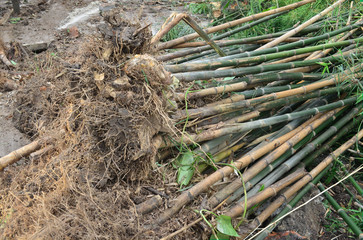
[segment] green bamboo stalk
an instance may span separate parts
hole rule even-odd
[[[208,106],[195,109],[189,109],[188,111],[182,110],[177,111],[173,118],[176,119],[182,119],[186,118],[191,119],[205,117],[220,113],[233,111],[238,110],[244,108],[250,108],[258,104],[291,96],[296,96],[300,94],[305,94],[312,91],[325,87],[343,82],[351,77],[345,74],[350,74],[350,68],[342,73],[335,74],[331,77],[314,83],[308,84],[295,88],[292,86],[288,85],[289,90],[286,90],[272,93],[250,99],[237,101],[232,103],[220,104],[221,100],[218,105],[214,106]],[[354,71],[359,71],[363,66],[363,64],[356,66]],[[267,88],[273,90],[278,89],[278,90],[282,89],[287,86],[272,88]],[[235,96],[239,99],[244,99],[246,95]],[[256,91],[260,93],[264,94],[264,88]],[[360,76],[360,74],[355,74],[356,78]],[[256,92],[252,92],[253,95]]]
[[[257,20],[266,16],[274,14],[299,7],[300,6],[307,4],[314,1],[315,0],[305,0],[300,2],[292,4],[279,8],[260,13],[250,16],[249,16],[220,25],[206,29],[204,31],[209,34],[210,33],[216,32],[227,28],[233,27],[246,22],[253,20]],[[164,49],[169,48],[182,43],[185,42],[189,41],[198,37],[199,36],[197,33],[193,33],[182,37],[177,39],[175,39],[159,45],[158,49]]]
[[[249,86],[247,82],[240,82],[242,83],[237,83],[229,85],[211,88],[189,93],[185,96],[185,94],[183,93],[176,93],[175,95],[175,99],[181,101],[187,99],[193,99],[208,96],[210,95],[221,94],[238,91],[245,89]],[[245,99],[253,97],[261,96],[265,94],[282,91],[297,88],[302,86],[302,84],[297,84],[295,85],[290,85],[273,87],[259,88],[255,90],[251,90],[238,93],[238,95],[243,96],[244,96],[244,100]],[[217,104],[212,104],[215,105]]]
[[[220,81],[217,83],[222,86],[238,83],[243,82],[247,82],[248,86],[249,85],[264,83],[268,83],[283,79],[292,81],[293,80],[315,81],[329,76],[319,73],[271,73],[267,74],[253,75],[249,76],[236,78],[230,80],[226,80]]]
[[[211,104],[205,107],[194,109],[189,109],[187,113],[185,110],[180,110],[176,111],[175,115],[171,116],[175,119],[182,119],[186,118],[190,119],[206,117],[221,113],[235,111],[243,108],[247,108],[256,105],[265,101],[269,101],[274,99],[268,99],[268,95],[263,95],[266,94],[280,92],[299,88],[304,85],[300,84],[298,85],[292,85],[280,86],[269,88],[271,87],[262,88],[254,90],[242,92],[234,96],[238,97],[238,101],[232,103],[218,104]],[[255,98],[245,100],[243,99],[253,97]],[[258,99],[259,96],[265,97],[262,99]],[[179,99],[180,94],[177,99]]]
[[[298,193],[288,204],[272,221],[276,223],[257,236],[256,240],[263,240],[274,228],[277,224],[277,220],[286,214],[293,209],[293,208],[311,188],[314,187],[314,184],[318,183],[322,177],[326,174],[328,170],[331,166],[331,164],[315,178],[312,183],[310,183],[303,188],[303,190]],[[352,121],[340,130],[335,136],[307,158],[304,161],[299,167],[307,166],[319,156],[324,152],[328,151],[334,143],[335,143],[344,136],[355,126],[363,119],[363,116],[359,116],[357,121]],[[258,220],[254,220],[256,228],[259,225]]]
[[[173,206],[165,210],[157,220],[156,223],[158,225],[163,223],[182,208],[186,204],[193,200],[196,197],[207,189],[213,184],[220,180],[224,177],[232,173],[237,169],[239,170],[245,167],[249,164],[273,149],[282,144],[304,128],[306,126],[315,120],[318,117],[313,117],[305,122],[300,126],[275,140],[267,144],[261,148],[242,157],[232,163],[231,162],[231,166],[226,166],[219,169],[183,193],[173,201]]]
[[[323,193],[326,198],[333,207],[344,220],[346,223],[351,229],[359,238],[359,239],[363,239],[363,233],[362,231],[349,216],[340,206],[330,194],[325,190],[324,186],[320,183],[318,183],[317,186],[321,192],[325,191],[324,193]]]
[[[264,222],[272,213],[286,201],[290,198],[297,192],[306,185],[310,183],[314,178],[334,161],[334,159],[341,155],[343,153],[351,146],[357,141],[363,137],[363,130],[360,130],[357,135],[356,135],[338,148],[321,162],[305,176],[288,189],[279,197],[266,208],[254,221],[253,225],[258,226]],[[235,212],[230,211],[229,216],[233,217],[240,213],[239,208],[238,211],[233,211]]]
[[[299,169],[299,170],[295,172],[290,174],[286,177],[268,187],[261,191],[257,194],[247,199],[247,204],[243,203],[237,203],[230,208],[224,215],[234,218],[241,215],[245,209],[245,208],[248,209],[257,204],[269,198],[274,196],[283,189],[302,178],[299,177],[302,176],[306,176],[306,173],[304,169]]]
[[[240,45],[230,45],[231,42],[236,40],[217,40],[215,43],[225,49],[228,49],[227,55],[233,55],[246,52],[247,51],[252,51],[258,48],[260,45],[273,40],[275,38],[269,38],[246,43],[240,47]],[[200,61],[204,61],[208,59],[214,59],[219,57],[214,50],[205,50],[205,51],[180,59],[176,59],[168,63],[168,65],[185,63],[186,62],[194,62],[196,63]],[[187,47],[189,52],[195,49],[206,46],[206,42],[192,42],[181,45],[181,47]],[[297,37],[292,38],[285,39],[285,43],[290,43],[299,41],[307,38]],[[174,52],[170,55],[172,56],[180,52],[184,53],[185,49],[184,51],[180,51]],[[228,46],[223,46],[227,44]],[[203,60],[200,58],[203,57]],[[228,47],[229,45],[232,47]]]
[[[258,183],[285,161],[303,146],[308,142],[316,135],[326,128],[326,127],[330,125],[335,118],[343,113],[343,111],[341,111],[333,117],[330,118],[315,130],[294,146],[275,161],[270,164],[266,167],[259,173],[249,181],[245,183],[246,191],[248,191],[254,186]],[[218,200],[227,198],[230,194],[230,196],[227,201],[227,204],[234,202],[237,198],[241,198],[244,192],[244,190],[241,181],[235,180],[228,186],[216,194]],[[260,183],[258,191],[262,186]],[[253,191],[248,194],[256,193]],[[302,166],[298,166],[301,168]]]
[[[318,133],[327,126],[334,120],[335,116],[331,116],[313,131],[299,141],[295,144],[291,145],[291,148],[289,149],[276,159],[277,160],[268,164],[266,161],[266,166],[258,173],[254,172],[255,165],[250,168],[243,173],[243,180],[245,183],[246,191],[248,191],[254,186],[263,178],[271,172],[275,168],[293,154],[313,137],[313,135]],[[227,203],[229,204],[233,202],[238,198],[242,196],[245,190],[244,190],[242,181],[240,179],[236,179],[231,183],[211,197],[208,202],[211,207],[218,205],[221,202],[228,197]],[[342,114],[340,110],[338,114]],[[260,161],[265,161],[264,158]]]
[[[213,131],[203,132],[199,134],[184,135],[183,137],[176,140],[176,142],[182,142],[182,141],[186,144],[190,144],[194,142],[200,142],[212,139],[221,136],[226,135],[231,133],[244,132],[254,129],[272,125],[285,121],[290,121],[298,118],[310,116],[314,115],[320,112],[328,111],[342,106],[354,104],[357,98],[356,97],[353,97],[342,100],[319,107],[289,114],[267,118],[266,119],[254,121],[243,123],[234,124],[233,126],[219,129]],[[161,147],[172,146],[172,142],[164,141],[161,145]]]
[[[311,188],[313,188],[328,171],[330,169],[331,165],[330,165],[325,169],[310,183],[303,188],[287,205],[271,222],[274,222],[274,225],[273,225],[267,229],[259,233],[255,239],[256,240],[264,240],[277,225],[278,224],[277,220],[286,214],[293,209],[293,208],[303,197],[303,196],[309,192]],[[254,220],[254,226],[258,227],[258,220]]]
[[[353,54],[357,55],[357,57],[361,57],[362,48],[358,48],[340,54],[340,55],[311,60],[290,62],[291,63],[285,63],[266,65],[260,65],[256,66],[239,68],[231,69],[220,70],[208,71],[203,71],[187,72],[172,74],[180,81],[186,81],[188,82],[196,80],[206,80],[214,78],[221,78],[235,76],[241,76],[249,74],[265,73],[271,71],[276,71],[296,68],[300,67],[311,66],[315,65],[319,62],[336,62],[340,61]]]
[[[230,40],[221,41],[217,42],[218,46],[223,47],[235,45],[249,44],[254,43],[257,41],[281,36],[285,33],[284,32],[280,32],[278,33],[268,34],[264,35],[246,38],[242,39]],[[196,47],[196,48],[179,51],[160,56],[156,57],[158,61],[167,61],[173,59],[178,58],[197,53],[202,53],[207,50],[211,49],[212,48],[208,45],[209,46]],[[321,26],[317,26],[305,29],[307,31],[303,31],[300,33],[306,34],[308,33],[317,31],[321,29]],[[232,52],[228,54],[230,55],[234,55],[232,54],[240,53],[238,50],[237,52]],[[181,60],[179,61],[183,62],[186,60]],[[196,56],[197,59],[200,56]]]
[[[203,56],[203,60],[206,57],[210,57],[215,53],[214,49],[210,50],[209,50],[201,52],[198,54],[193,55],[182,59],[178,59],[170,62],[168,63],[169,65],[176,64],[180,64],[194,60],[194,61],[198,61],[198,58],[202,58]],[[236,54],[236,52],[241,53],[247,52],[248,51],[252,51],[258,48],[259,45],[253,44],[246,44],[239,47],[238,47],[231,49],[225,49],[224,51],[227,55]],[[182,51],[177,51],[173,53],[174,55],[181,52],[182,53],[184,52]],[[164,60],[161,58],[164,56],[160,56],[156,59],[162,59],[158,61]],[[191,48],[190,51],[193,50],[197,49],[199,48]],[[218,45],[222,45],[224,44],[220,44]]]
[[[357,190],[358,193],[363,196],[363,190],[360,186],[352,176],[348,177],[348,179],[356,190]],[[349,173],[345,167],[344,164],[343,164],[339,162],[340,163],[340,167],[341,167],[345,174],[349,174]]]
[[[234,55],[230,55],[225,57],[222,57],[215,60],[227,60],[231,59],[249,57],[279,52],[293,49],[302,47],[307,46],[319,41],[324,40],[345,32],[350,31],[363,25],[363,21],[347,26],[331,32],[323,34],[319,36],[313,37],[296,42],[282,45],[271,48],[250,52],[243,53]],[[202,63],[205,61],[198,61],[198,63]]]
[[[353,108],[350,112],[339,121],[331,127],[325,132],[297,153],[287,161],[280,166],[272,172],[252,189],[250,192],[253,194],[257,193],[259,189],[262,185],[267,185],[267,182],[273,182],[281,177],[300,162],[303,158],[316,149],[319,145],[325,141],[337,132],[339,128],[343,126],[355,116],[361,108]]]
[[[265,22],[269,20],[277,17],[289,12],[289,11],[290,10],[274,14],[260,19],[244,25],[235,29],[229,31],[222,34],[220,34],[212,38],[214,40],[218,40],[231,36],[236,33],[243,31],[259,24]]]
[[[292,96],[272,101],[264,103],[257,105],[254,109],[261,112],[264,111],[284,105],[290,104],[303,101],[314,98],[331,94],[341,92],[349,91],[355,85],[351,84],[346,84],[346,85],[329,88],[321,90],[319,90],[309,93],[301,95]]]
[[[315,46],[286,51],[275,53],[250,57],[234,59],[235,60],[213,60],[207,63],[189,63],[177,65],[168,65],[164,66],[166,70],[172,73],[185,72],[195,71],[202,70],[212,70],[217,69],[223,67],[231,67],[229,66],[237,67],[248,64],[255,63],[259,63],[276,59],[281,58],[285,58],[311,52],[314,52],[318,50],[323,50],[340,47],[348,46],[352,44],[359,44],[363,42],[363,37],[357,39],[328,43]]]
[[[307,21],[295,28],[289,31],[282,36],[267,44],[259,48],[258,50],[270,48],[275,46],[282,42],[285,39],[289,37],[293,36],[306,27],[310,25],[330,12],[336,7],[345,1],[346,0],[339,0],[318,14],[311,18]]]
[[[330,88],[322,90],[314,91],[314,92],[302,95],[292,96],[277,100],[261,104],[256,106],[252,112],[243,113],[242,111],[241,115],[225,121],[225,124],[227,124],[243,122],[250,119],[248,116],[256,117],[260,115],[262,113],[261,112],[269,110],[274,108],[278,108],[285,105],[296,103],[317,97],[333,94],[337,95],[339,91],[343,92],[349,90],[353,86],[351,85],[346,85],[348,86]],[[219,124],[220,128],[221,127],[225,125]]]
[[[221,48],[217,45],[216,45],[214,41],[210,39],[208,35],[204,32],[202,28],[198,27],[200,26],[189,16],[187,15],[183,17],[183,20],[199,34],[221,57],[226,56],[226,55]]]
[[[247,136],[240,140],[241,143],[236,143],[240,147],[236,147],[238,148],[232,147],[224,152],[213,157],[214,162],[220,162],[225,156],[229,156],[232,152],[233,151],[235,151],[248,143],[250,143],[261,136],[265,135],[266,137],[266,130],[264,129],[256,129],[249,134],[250,137]],[[299,125],[301,124],[303,120],[298,119],[293,121],[286,125],[286,124],[278,126],[278,125],[272,129],[269,129],[273,132],[279,129],[279,131],[274,134],[266,139],[266,138],[262,141],[270,142],[294,129]],[[198,166],[199,171],[204,171],[208,165],[205,163],[203,163]],[[211,149],[210,144],[209,142],[214,141],[212,140],[201,145],[202,149],[206,143],[209,147],[209,149]],[[250,151],[253,151],[257,149],[266,144],[260,144],[255,148]],[[238,137],[242,136],[238,133]]]

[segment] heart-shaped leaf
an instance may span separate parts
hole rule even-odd
[[[229,216],[223,215],[219,215],[221,216],[218,216],[216,220],[217,220],[217,229],[222,233],[227,235],[236,237],[240,237],[233,227],[231,221],[231,217]]]

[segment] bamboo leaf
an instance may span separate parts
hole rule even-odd
[[[219,231],[224,234],[229,236],[240,237],[233,227],[231,221],[231,217],[229,216],[223,215],[221,215],[216,218],[217,223],[217,227],[218,231]]]

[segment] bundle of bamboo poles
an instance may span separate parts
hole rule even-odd
[[[354,9],[337,17],[332,14],[333,10],[347,3],[343,0],[339,0],[309,20],[289,29],[241,39],[225,40],[225,38],[281,16],[291,11],[298,11],[298,7],[314,2],[314,0],[304,0],[292,4],[235,20],[203,30],[194,19],[187,14],[178,14],[171,16],[151,41],[161,53],[157,58],[171,74],[174,81],[175,94],[169,99],[175,110],[170,115],[179,131],[179,135],[166,134],[155,137],[154,146],[159,149],[159,161],[175,161],[178,167],[177,183],[188,186],[162,213],[152,227],[156,227],[171,218],[177,216],[179,210],[196,199],[199,194],[206,193],[209,199],[202,206],[212,211],[218,210],[223,215],[231,218],[237,231],[243,226],[249,234],[266,222],[284,203],[288,204],[267,227],[255,236],[262,240],[282,217],[286,216],[313,184],[317,184],[331,166],[332,162],[363,137],[363,130],[356,131],[363,119],[361,102],[363,65],[361,60],[363,53],[362,20]],[[42,141],[36,141],[31,144],[0,159],[0,170],[42,147]],[[160,44],[160,39],[180,21],[184,21],[197,32]],[[135,206],[139,214],[149,213],[162,204],[161,196]],[[275,196],[275,200],[269,203],[247,226],[239,224],[253,212]],[[208,217],[204,216],[188,224],[182,229],[163,238],[168,239]],[[358,237],[363,232],[346,215],[342,214]],[[332,151],[336,142],[346,137],[350,132],[353,137]],[[215,234],[215,220],[211,217],[209,222]],[[326,26],[326,19],[333,20],[334,24]],[[334,207],[339,208],[331,198],[327,195]],[[356,183],[358,193],[363,193]],[[318,185],[323,192],[325,187]],[[173,49],[172,53],[163,51]],[[193,175],[200,176],[193,180]],[[324,26],[325,33],[320,32]]]
[[[179,106],[171,115],[180,131],[180,136],[162,135],[155,138],[155,145],[160,151],[160,161],[173,158],[174,147],[180,152],[175,160],[181,165],[178,171],[178,183],[191,186],[183,191],[159,217],[154,226],[162,224],[202,193],[208,193],[207,209],[212,210],[217,209],[233,219],[247,218],[249,213],[274,196],[279,196],[264,209],[249,225],[251,231],[261,226],[283,203],[288,202],[303,188],[319,182],[332,162],[363,136],[363,131],[355,131],[362,118],[362,108],[357,95],[361,90],[363,64],[360,60],[363,54],[363,35],[361,29],[363,22],[354,9],[337,17],[332,14],[333,10],[347,3],[343,0],[337,1],[315,16],[295,27],[278,32],[241,39],[223,40],[229,36],[280,16],[301,6],[315,1],[305,0],[205,29],[200,28],[189,15],[178,15],[158,33],[153,42],[159,50],[176,49],[156,57],[172,75],[174,81],[183,87],[177,88],[173,99]],[[161,44],[157,41],[176,24],[183,20],[197,32]],[[346,135],[349,131],[355,136],[329,154],[331,146]],[[336,24],[329,26],[325,33],[320,32],[326,19],[335,19]],[[202,180],[193,180],[192,176],[196,171],[203,176]],[[258,238],[262,238],[274,228],[269,226]],[[223,188],[217,188],[225,179],[229,179]],[[203,219],[199,218],[185,227],[192,226]],[[178,231],[163,238],[168,239],[182,231]],[[354,233],[361,234],[354,224],[350,223],[354,228]],[[303,189],[298,200],[308,190]],[[322,160],[318,160],[321,155],[328,156]],[[236,224],[234,229],[239,230],[240,224]],[[209,223],[216,224],[212,217]],[[218,190],[211,193],[211,187]],[[293,200],[292,208],[298,201]],[[279,217],[288,211],[283,210]],[[217,228],[212,226],[214,234]]]

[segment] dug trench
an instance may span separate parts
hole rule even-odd
[[[0,227],[2,239],[158,239],[181,228],[198,217],[193,210],[199,210],[206,195],[199,196],[192,205],[182,209],[177,216],[157,228],[149,228],[168,205],[170,201],[180,194],[180,189],[175,182],[176,172],[171,165],[161,162],[156,163],[158,134],[167,132],[171,135],[178,135],[173,122],[169,117],[175,110],[175,102],[170,100],[173,93],[173,83],[170,75],[153,56],[157,54],[150,46],[152,32],[136,19],[120,18],[118,14],[123,9],[115,9],[103,14],[104,22],[93,35],[70,40],[68,35],[59,36],[58,44],[68,43],[58,48],[54,46],[32,58],[25,57],[33,54],[22,50],[21,45],[13,44],[7,51],[19,64],[18,68],[24,73],[21,80],[3,85],[3,90],[13,90],[1,97],[14,99],[14,112],[3,114],[28,138],[12,148],[15,149],[35,139],[51,138],[50,142],[44,143],[45,152],[26,158],[22,163],[9,166],[6,170],[0,173],[1,194],[0,199],[0,213],[2,220]],[[202,222],[179,235],[174,239],[206,239],[209,234],[208,226]],[[302,235],[312,232],[311,226],[300,224]],[[12,79],[15,75],[13,70],[2,74],[7,79]],[[158,204],[158,209],[148,213],[150,203]],[[321,213],[322,205],[317,202],[317,211]],[[304,214],[311,214],[315,216],[315,211],[308,211]],[[291,216],[293,222],[303,222]],[[290,229],[295,225],[286,224]]]

